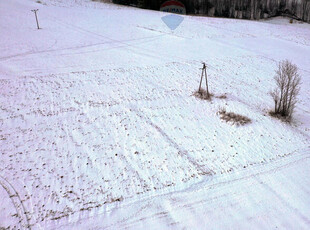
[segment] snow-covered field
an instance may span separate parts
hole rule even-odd
[[[161,20],[164,13],[84,0],[42,0],[40,4],[29,0],[0,1],[0,228],[19,229],[62,229],[184,229],[272,229],[276,228],[295,229],[309,229],[310,222],[310,24],[289,23],[287,18],[279,18],[263,21],[251,21],[187,16],[179,28],[172,32]],[[287,58],[298,65],[303,82],[297,107],[291,124],[284,123],[267,115],[274,105],[268,93],[274,86],[273,78],[277,63]],[[210,102],[197,99],[192,95],[199,85],[201,62],[207,62],[210,89],[214,96]],[[217,113],[220,108],[246,116],[252,120],[251,124],[236,126],[223,122]],[[29,10],[39,8],[38,16],[41,29],[37,31],[34,14]]]

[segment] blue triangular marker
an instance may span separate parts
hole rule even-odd
[[[179,15],[171,14],[172,15],[168,15],[161,18],[164,23],[172,30],[174,30],[182,23],[184,19],[183,17]]]

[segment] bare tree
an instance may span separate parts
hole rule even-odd
[[[276,82],[276,88],[270,93],[275,103],[275,107],[274,114],[283,116],[284,117],[291,118],[294,109],[297,102],[297,98],[300,88],[301,82],[301,78],[298,72],[298,67],[287,60],[283,60],[285,61],[280,62],[274,78]]]
[[[296,17],[297,13],[298,0],[292,0],[291,5],[290,9],[291,7],[291,12],[294,17],[295,15]]]
[[[290,14],[296,17],[300,17],[301,20],[306,21],[310,21],[310,0],[177,0],[183,3],[187,7],[186,12],[190,14],[203,14],[213,16],[252,19],[259,19],[265,17],[270,17],[282,14],[283,13]],[[120,4],[131,4],[138,5],[143,8],[148,8],[158,10],[161,4],[167,0],[112,0],[112,2]]]
[[[308,19],[310,12],[310,0],[302,0],[302,20],[304,21],[308,21]]]

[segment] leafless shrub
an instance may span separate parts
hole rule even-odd
[[[240,125],[244,125],[250,123],[251,123],[251,119],[250,119],[247,117],[231,112],[227,112],[225,108],[220,108],[220,111],[219,109],[218,113],[220,116],[220,118],[228,123],[234,124],[239,126]]]
[[[211,100],[211,99],[213,95],[214,94],[207,93],[207,91],[203,89],[201,89],[195,92],[194,93],[193,95],[198,98],[204,100]]]
[[[288,122],[288,123],[292,120],[288,117],[284,117],[280,114],[275,114],[275,112],[274,111],[270,111],[269,114],[269,115],[278,119],[284,122]]]
[[[300,89],[301,79],[300,75],[298,73],[298,67],[287,60],[283,60],[285,61],[280,62],[274,78],[276,82],[276,88],[272,91],[270,93],[275,103],[275,106],[273,114],[277,116],[279,115],[288,119],[290,119],[293,113],[293,111],[297,102],[297,97]]]

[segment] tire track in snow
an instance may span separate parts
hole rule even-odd
[[[9,196],[16,210],[17,214],[19,218],[19,223],[21,227],[21,229],[31,229],[29,222],[29,219],[27,214],[23,203],[18,193],[11,183],[1,176],[0,177],[0,185],[5,189]]]
[[[137,209],[136,215],[130,215],[120,218],[120,219],[106,225],[100,225],[100,229],[113,229],[117,228],[128,229],[134,229],[135,226],[141,226],[141,220],[148,224],[148,220],[156,221],[163,218],[172,219],[171,214],[167,211],[165,207],[161,208],[154,202],[155,199],[159,199],[165,201],[173,203],[173,208],[176,210],[182,210],[182,212],[189,210],[194,210],[198,207],[210,206],[210,205],[219,201],[227,200],[228,201],[232,199],[228,198],[232,195],[229,189],[223,194],[209,197],[207,196],[197,200],[188,202],[183,202],[184,200],[181,194],[194,194],[202,190],[209,191],[210,194],[217,189],[225,190],[225,186],[229,187],[241,182],[245,183],[252,178],[256,181],[254,177],[264,176],[278,172],[289,167],[308,160],[310,159],[310,153],[308,149],[303,149],[295,155],[290,157],[278,160],[270,164],[265,164],[256,167],[244,169],[233,173],[234,177],[228,180],[224,179],[219,182],[212,182],[204,181],[196,183],[184,189],[174,192],[175,196],[171,197],[172,192],[161,193],[149,196],[143,199],[134,200],[123,204],[122,209],[123,211],[127,209],[131,211],[134,211],[130,208],[136,205]],[[116,211],[120,208],[118,206],[116,209],[112,209],[104,214],[105,216]],[[154,211],[150,213],[149,210],[145,210],[148,206],[151,210],[155,203],[156,207]],[[237,199],[235,204],[240,206],[240,202],[243,203],[241,199]],[[70,224],[62,226],[67,230]],[[306,217],[305,221],[309,224],[309,221]],[[266,165],[271,165],[266,170]],[[83,221],[87,221],[88,218],[84,218]],[[257,185],[261,185],[260,181]],[[297,209],[293,208],[294,212]]]
[[[149,125],[151,126],[159,132],[169,144],[177,150],[178,150],[178,154],[184,158],[186,158],[191,164],[195,166],[195,168],[199,171],[198,174],[204,176],[202,175],[206,175],[210,176],[214,174],[214,173],[212,170],[205,166],[203,166],[199,164],[191,157],[189,155],[188,151],[184,149],[180,146],[171,138],[169,136],[164,130],[143,115],[142,116],[141,112],[135,109],[136,110],[133,110],[137,115]]]
[[[75,25],[70,24],[60,20],[53,17],[49,17],[53,20],[52,21],[62,25],[77,32],[82,33],[86,35],[92,35],[94,38],[99,39],[97,38],[102,38],[107,39],[103,41],[100,39],[100,42],[86,45],[81,45],[77,46],[60,48],[54,49],[50,49],[35,51],[29,51],[22,53],[10,55],[8,56],[0,57],[0,61],[2,61],[17,57],[24,57],[29,55],[33,55],[45,53],[49,53],[61,51],[65,51],[78,50],[85,48],[100,46],[108,44],[122,44],[122,46],[117,46],[113,48],[124,48],[132,46],[132,47],[136,47],[135,45],[129,44],[127,43],[130,42],[134,42],[139,41],[139,45],[140,44],[146,43],[152,41],[157,38],[165,36],[165,34],[162,34],[154,36],[149,36],[140,38],[136,38],[124,40],[119,40],[113,39],[103,35],[87,30],[84,29]],[[69,53],[65,55],[76,54],[74,53]],[[57,41],[51,46],[52,48],[57,42]],[[101,50],[96,49],[96,51],[100,51]]]
[[[286,205],[290,210],[294,210],[294,214],[295,213],[308,225],[310,225],[310,221],[309,218],[301,213],[298,209],[289,204],[289,202],[279,195],[280,194],[269,185],[260,179],[256,176],[253,177],[258,181],[259,185],[260,184],[270,193],[274,195],[277,199],[281,201],[281,203]],[[304,158],[307,159],[309,158]]]
[[[4,61],[12,58],[29,56],[30,55],[42,54],[49,53],[58,52],[79,50],[92,47],[96,47],[104,45],[113,44],[122,42],[122,41],[118,42],[108,41],[110,42],[105,41],[104,42],[94,43],[93,44],[76,46],[59,48],[53,49],[49,49],[37,51],[29,51],[27,52],[10,55],[8,56],[0,57],[0,61]],[[131,45],[127,45],[123,44],[123,45],[116,46],[112,48],[111,47],[104,49],[96,49],[94,50],[76,53],[68,53],[62,55],[68,55],[81,54],[95,52],[116,48],[125,48]],[[124,42],[140,40],[144,40],[145,41],[138,43],[141,44],[149,42],[154,41],[157,37],[164,36],[162,35],[159,36],[147,37],[136,39],[132,39],[127,41],[123,41]]]
[[[265,175],[270,173],[274,173],[279,171],[282,169],[287,168],[302,161],[305,161],[310,159],[309,152],[297,156],[301,158],[295,160],[295,159],[290,161],[286,163],[281,163],[282,159],[276,161],[270,164],[279,164],[266,170],[258,170],[251,168],[244,170],[236,171],[235,174],[237,173],[249,171],[248,175],[239,177],[240,178],[232,179],[227,181],[219,182],[214,184],[210,184],[210,185],[206,187],[211,189],[220,186],[232,184],[239,181],[251,179],[249,178],[256,178],[259,176]],[[201,202],[199,202],[194,202],[190,204],[197,204]],[[177,206],[180,208],[186,206]],[[276,196],[278,197],[277,193],[275,191]],[[208,199],[203,200],[208,202]],[[260,180],[257,181],[261,184]],[[264,164],[262,165],[266,165],[268,164]],[[283,159],[286,160],[288,159]],[[201,188],[196,188],[199,189]]]
[[[123,45],[115,48],[124,48],[139,55],[145,56],[158,59],[158,58],[162,59],[164,58],[168,60],[172,60],[170,58],[164,57],[167,55],[154,55],[152,50],[147,49],[133,44],[129,44],[128,41],[142,40],[146,38],[127,40],[123,41],[111,38],[107,36],[105,36],[99,33],[94,32],[72,24],[67,23],[61,20],[57,19],[53,17],[49,17],[53,19],[52,20],[57,22],[71,29],[84,34],[93,36],[95,38],[103,38],[108,40],[112,42],[113,43],[117,43]],[[152,36],[149,38],[153,38],[166,36],[166,34],[159,34],[161,35]],[[139,42],[139,45],[143,43],[144,42]]]

